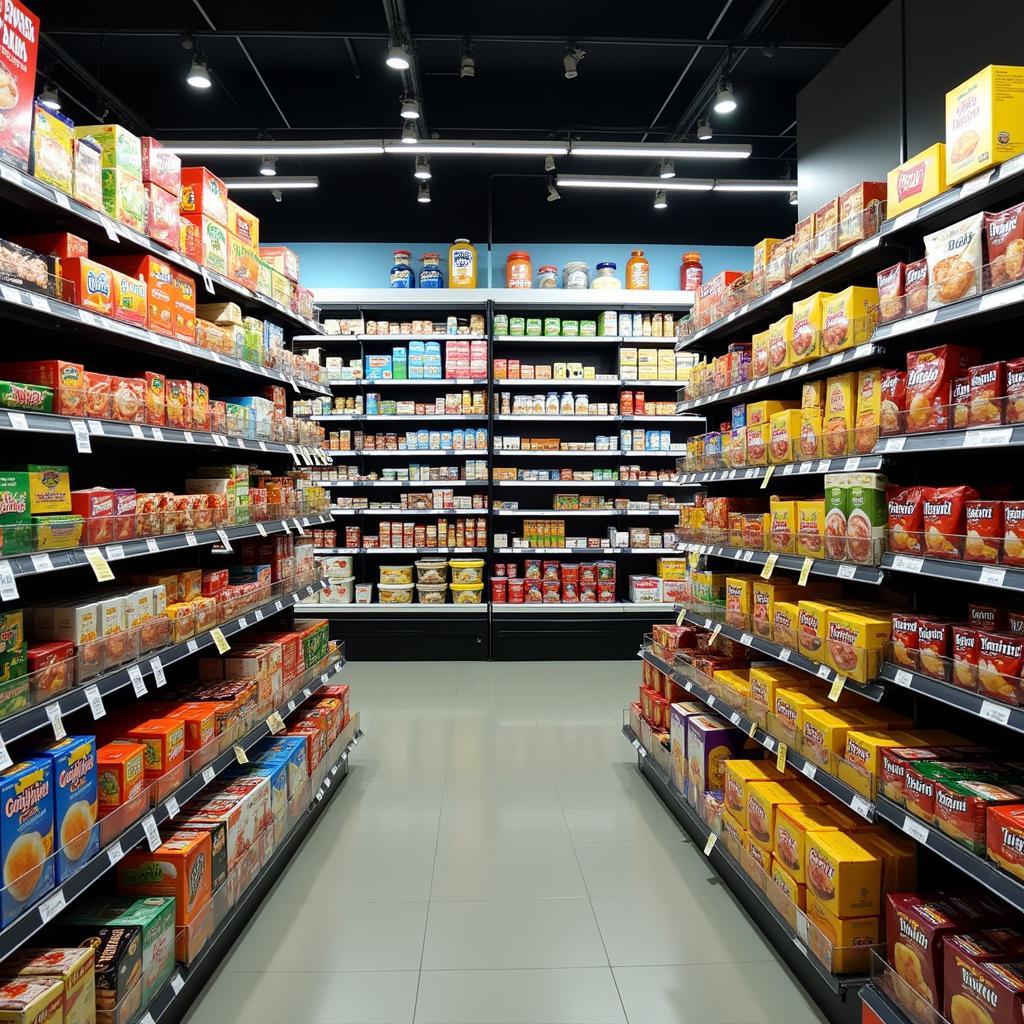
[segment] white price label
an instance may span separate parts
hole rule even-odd
[[[16,430],[21,431],[28,431],[28,426],[27,419],[24,413],[9,410],[8,415],[11,427]]]
[[[186,546],[193,547],[198,545],[198,541],[195,532],[187,532],[185,536]]]
[[[124,856],[124,851],[119,840],[110,845],[107,851],[108,861],[110,866],[116,865]]]
[[[117,544],[115,545],[108,545],[105,549],[105,555],[108,561],[119,560],[124,558],[124,550],[122,545]]]
[[[195,444],[194,437],[191,431],[183,431],[183,435],[184,441],[188,444]]]
[[[284,606],[282,601],[276,599],[275,603],[275,611],[278,612],[282,611]]]
[[[152,814],[147,814],[141,822],[150,851],[153,852],[161,845],[161,841],[158,829]]]
[[[300,536],[305,536],[305,530],[302,523],[300,519],[296,518],[292,521],[296,530]]]
[[[856,567],[845,563],[839,566],[837,570],[837,577],[843,579],[849,580],[854,578],[856,574]]]
[[[0,770],[5,770],[11,766],[14,763],[8,751],[5,743],[1,737],[0,739]]]
[[[114,580],[114,574],[99,548],[87,548],[84,553],[88,563],[93,570],[97,582],[109,582]]]
[[[288,713],[293,713],[296,707],[296,703],[295,700],[289,700],[287,706]]]
[[[923,560],[917,557],[901,555],[895,555],[892,561],[892,566],[894,570],[917,574],[920,573],[923,566]]]
[[[928,827],[910,815],[906,815],[902,827],[904,832],[918,842],[926,845],[930,832]]]
[[[104,717],[106,713],[102,698],[96,685],[92,684],[84,688],[84,693],[89,707],[92,713],[94,720]]]
[[[792,653],[790,649],[786,648],[782,648],[779,652],[777,659],[784,662],[788,662]]]
[[[204,266],[201,271],[204,286],[211,295],[215,294],[212,280],[207,269]]]
[[[262,609],[255,609],[253,613],[254,615],[254,619],[258,622],[263,620],[264,616]]]
[[[810,762],[805,760],[801,769],[802,773],[809,779],[813,781],[816,776],[816,766]]]
[[[978,582],[983,585],[999,587],[1003,586],[1005,579],[1006,570],[1001,568],[988,567],[984,567],[980,570]]]
[[[31,559],[34,571],[37,573],[44,573],[53,571],[54,567],[49,554],[45,553],[31,555]]]
[[[194,654],[198,652],[199,648],[198,642],[194,639],[188,639],[186,644],[187,649],[190,654]]]
[[[90,434],[97,436],[104,436],[104,427],[102,422],[97,420],[89,420],[88,423]]]
[[[315,796],[317,802],[321,802],[323,798],[324,794],[323,788],[319,788]]]
[[[327,788],[329,789],[331,785],[331,779],[326,777],[325,777],[323,781],[323,785]]]
[[[128,668],[128,675],[133,687],[136,697],[146,697],[147,691],[141,670],[138,665],[133,665]]]
[[[148,1011],[139,1019],[138,1024],[155,1024],[154,1019],[149,1011]]]
[[[1004,162],[1000,168],[1000,179],[1004,178],[1017,173],[1024,168],[1024,152]]]
[[[167,799],[164,805],[167,815],[168,820],[171,820],[179,814],[180,808],[176,798],[172,796]]]
[[[147,538],[145,542],[148,554],[154,554],[159,552],[159,543],[153,538]]]
[[[909,688],[912,684],[913,680],[912,674],[908,671],[899,668],[894,675],[894,682],[898,685]]]
[[[809,941],[808,921],[804,913],[797,908],[796,912],[795,929],[798,939],[806,946]]]
[[[10,564],[7,560],[0,560],[0,597],[5,601],[19,600],[19,594],[13,571]]]
[[[180,993],[184,986],[184,981],[179,973],[176,972],[171,978],[170,982],[173,993],[176,995]]]
[[[145,434],[141,426],[133,423],[128,426],[131,434],[134,439],[139,440],[145,439]]]
[[[281,520],[281,526],[284,532],[291,534],[291,529],[289,525],[286,520]]]
[[[1008,445],[1012,439],[1013,427],[999,429],[969,430],[965,433],[963,440],[963,448],[969,448],[999,446]]]
[[[828,472],[830,465],[830,460],[825,459],[818,462],[816,467],[815,472],[820,473]]]
[[[850,806],[856,813],[869,820],[872,818],[872,805],[867,799],[858,795],[856,795],[851,798]]]
[[[239,629],[244,629],[248,628],[249,624],[246,616],[241,616],[236,620],[238,625]]]
[[[739,725],[741,719],[737,712],[732,712],[729,717],[733,725]]]
[[[817,670],[817,675],[819,678],[826,679],[829,677],[831,670],[827,665],[820,665]]]
[[[960,198],[965,198],[987,187],[991,180],[995,169],[991,169],[962,184],[959,193]]]
[[[709,706],[714,707],[716,706],[716,698],[713,694],[709,694],[706,700]]]
[[[59,704],[55,702],[46,706],[46,713],[54,732],[55,740],[62,740],[66,735],[66,731],[63,723],[61,710]]]
[[[265,525],[261,522],[257,522],[256,527],[259,534],[264,537],[267,537],[268,535]]]
[[[887,437],[883,446],[883,452],[888,453],[900,452],[904,450],[906,439],[905,435]]]
[[[39,912],[41,920],[44,925],[48,923],[62,911],[66,905],[66,900],[62,889],[58,889],[39,905]]]
[[[847,471],[854,471],[858,469],[860,465],[860,457],[847,458],[844,469]]]
[[[271,733],[275,735],[283,731],[286,727],[280,713],[274,711],[266,720],[267,727]]]
[[[312,693],[311,688],[305,687],[303,690],[303,694],[306,699],[310,698]]]
[[[110,241],[119,243],[120,239],[114,222],[109,217],[100,216],[99,219]]]
[[[91,440],[86,423],[78,419],[71,419],[71,425],[75,437],[77,452],[89,454],[92,452],[91,444]]]
[[[49,302],[45,296],[34,292],[29,294],[30,303],[34,307],[45,312],[51,312],[51,308]]]
[[[202,777],[204,784],[208,785],[214,778],[216,773],[212,766],[206,766],[202,772]]]
[[[1003,725],[1008,723],[1010,715],[1010,707],[999,703],[983,700],[981,706],[979,714],[981,718]]]
[[[745,634],[741,634],[740,643],[746,646],[750,646],[752,642],[752,636],[744,633]]]
[[[7,285],[0,285],[0,292],[6,301],[16,304],[21,304],[21,295],[19,291]],[[0,171],[2,171],[2,165],[0,165]]]
[[[230,540],[226,532],[222,527],[216,531],[221,545],[225,550],[227,552],[232,552],[233,550]]]

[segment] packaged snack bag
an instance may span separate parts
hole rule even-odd
[[[966,502],[978,499],[977,491],[967,486],[935,488],[930,497],[923,500],[923,517],[925,552],[928,556],[951,559],[963,558],[963,546],[966,527]]]

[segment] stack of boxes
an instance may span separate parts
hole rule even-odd
[[[209,269],[228,276],[228,239],[227,235],[228,207],[227,188],[223,181],[203,167],[182,167],[181,172],[180,216],[180,252]]]
[[[161,145],[156,139],[145,137],[141,139],[141,178],[144,192],[146,232],[150,237],[171,249],[177,250],[180,244],[179,198],[181,190],[181,162],[178,156]]]
[[[643,380],[656,381],[675,381],[677,377],[677,355],[671,348],[645,348],[623,347],[619,353],[619,374],[621,379],[625,381]]]
[[[76,126],[75,135],[78,139],[87,137],[99,146],[101,153],[101,174],[103,207],[105,212],[116,221],[138,231],[146,231],[146,215],[145,192],[142,182],[142,147],[140,139],[118,124]]]
[[[228,234],[227,275],[234,282],[247,288],[256,289],[258,280],[259,238],[259,219],[245,210],[232,200],[227,199],[227,228]]]

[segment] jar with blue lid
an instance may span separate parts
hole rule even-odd
[[[440,255],[436,253],[425,253],[421,257],[422,266],[419,273],[419,287],[439,289],[444,287],[443,275],[440,266]]]
[[[390,288],[410,289],[416,287],[416,276],[411,264],[412,260],[411,253],[407,250],[395,250],[394,255],[394,264],[390,271]]]

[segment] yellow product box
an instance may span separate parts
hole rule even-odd
[[[770,371],[769,352],[769,345],[770,331],[766,330],[761,332],[753,333],[751,337],[751,375],[752,379],[760,378],[768,375]]]
[[[659,380],[675,380],[675,351],[671,348],[658,349],[657,364]]]
[[[815,805],[787,805],[779,808],[776,814],[772,853],[796,881],[802,884],[806,881],[806,836],[810,831],[836,831],[841,827],[829,816],[827,807]]]
[[[756,761],[750,760],[736,759],[725,762],[724,807],[726,812],[735,817],[736,822],[745,830],[746,826],[747,788],[753,783],[781,782],[784,777],[771,762],[763,760]]]
[[[845,611],[837,609],[829,613],[827,625],[826,663],[836,671],[858,682],[867,683],[877,676],[891,632],[891,618]]]
[[[746,466],[766,466],[770,430],[770,426],[766,421],[756,424],[748,424],[745,430],[745,456]]]
[[[769,464],[779,465],[796,461],[796,451],[800,435],[801,411],[796,409],[790,409],[773,414],[770,419],[768,458]]]
[[[797,670],[792,670],[770,666],[751,666],[749,680],[750,686],[750,695],[749,699],[757,704],[766,712],[774,708],[776,692],[779,687],[794,687],[798,685]],[[800,673],[807,681],[811,685],[811,679],[805,673]]]
[[[761,401],[746,404],[746,423],[748,427],[752,425],[768,424],[772,416],[793,407],[795,403],[776,401]]]
[[[725,621],[731,625],[741,629],[748,629],[752,605],[752,585],[754,577],[750,575],[727,576],[725,583]]]
[[[856,286],[852,286],[832,295],[824,302],[822,314],[822,354],[829,355],[861,344],[869,340],[878,321],[879,313],[879,300],[877,288]]]
[[[741,706],[749,694],[749,682],[748,673],[732,670],[716,671],[713,676],[715,683],[728,690],[729,694],[726,699],[732,706]]]
[[[792,583],[778,582],[758,578],[753,581],[752,592],[752,614],[751,631],[757,636],[770,640],[772,636],[772,629],[774,608],[777,601],[794,596],[798,590]]]
[[[753,275],[755,286],[762,290],[758,293],[763,295],[764,281],[767,265],[771,262],[773,253],[782,240],[774,238],[765,238],[755,244],[753,252]]]
[[[741,468],[747,465],[747,454],[746,431],[746,427],[739,427],[730,431],[730,457],[732,464],[732,468]]]
[[[791,926],[795,928],[795,916],[787,913],[792,907],[803,911],[806,906],[806,885],[796,880],[785,868],[777,858],[773,856],[771,877],[778,890],[777,896],[781,897],[783,903],[782,912],[788,918],[792,916]]]
[[[891,747],[917,745],[916,734],[909,731],[864,729],[847,731],[845,756],[838,763],[838,777],[868,799],[874,799],[874,787],[881,761],[881,751]]]
[[[871,948],[883,940],[879,916],[868,916],[841,918],[833,914],[810,891],[807,896],[806,916],[811,925],[808,936],[808,947],[834,974],[855,973],[867,973],[870,965]]]
[[[887,178],[887,193],[886,216],[890,219],[933,198],[946,190],[946,146],[942,143],[937,143],[912,157],[889,172]]]
[[[814,247],[813,251],[815,263],[838,252],[839,222],[839,196],[829,200],[813,214]]]
[[[882,369],[876,367],[859,371],[857,375],[857,404],[855,418],[854,447],[857,454],[867,454],[872,452],[879,436],[880,430]]]
[[[735,859],[739,860],[742,853],[745,849],[748,841],[745,828],[726,810],[722,816],[722,822],[721,841],[725,843],[726,848]]]
[[[864,728],[870,724],[857,711],[833,706],[806,709],[802,714],[800,723],[801,751],[806,758],[824,769],[831,770],[834,758],[842,758],[846,749],[846,738],[849,730]]]
[[[722,464],[728,468],[732,468],[731,437],[731,431],[723,431],[721,434]]]
[[[620,349],[619,356],[620,377],[627,379],[636,379],[637,359],[637,349],[633,347],[625,347]]]
[[[839,918],[877,915],[880,911],[881,858],[851,837],[838,830],[809,833],[807,837],[807,856],[806,881],[809,896],[813,895],[825,910]]]
[[[801,409],[799,438],[797,446],[797,461],[805,461],[820,458],[822,453],[822,410],[814,408]]]
[[[776,643],[794,650],[798,650],[799,642],[799,602],[791,600],[775,601],[773,610],[771,639]]]
[[[825,457],[837,457],[852,454],[852,433],[855,421],[856,389],[856,373],[849,372],[828,378],[826,382],[826,394],[822,425],[823,453]]]
[[[822,330],[825,303],[832,297],[831,293],[817,292],[812,295],[793,303],[793,315],[792,338],[789,348],[789,364],[795,365],[814,360],[822,355]]]
[[[806,410],[811,409],[820,411],[824,400],[824,381],[819,380],[809,382],[805,382],[801,388],[801,409]]]
[[[881,898],[883,902],[889,893],[913,891],[917,890],[917,848],[915,842],[889,831],[890,832],[865,833],[858,835],[857,841],[882,859]]]
[[[657,576],[665,580],[681,581],[687,579],[687,564],[685,558],[667,557],[659,557],[657,560]]]
[[[819,559],[824,554],[824,538],[825,504],[823,498],[796,502],[796,554]]]
[[[821,802],[821,798],[814,795],[808,787],[795,780],[785,780],[781,782],[766,781],[749,783],[746,788],[746,826],[749,839],[767,852],[771,851],[774,840],[777,809],[785,805],[814,805]]]
[[[823,688],[817,688],[813,691],[787,686],[776,687],[773,711],[778,723],[778,727],[787,734],[782,738],[788,741],[799,736],[799,729],[802,716],[807,710],[823,707],[828,697]]]
[[[740,866],[754,885],[764,892],[766,880],[769,876],[771,859],[771,853],[753,841],[748,829],[746,835],[746,847],[741,851]]]
[[[770,505],[770,522],[767,549],[774,552],[791,554],[795,553],[796,509],[797,501],[791,500],[777,499],[773,495]]]
[[[60,513],[70,513],[72,509],[69,472],[67,466],[37,465],[28,465],[29,511],[32,516]]]
[[[792,343],[794,326],[794,320],[792,314],[787,314],[777,321],[770,324],[768,330],[768,362],[769,372],[774,372],[788,368],[791,364]]]
[[[798,631],[799,652],[815,661],[822,662],[824,657],[824,646],[827,633],[827,621],[828,613],[834,606],[829,603],[806,599],[799,601]]]
[[[946,180],[949,187],[999,164],[1024,151],[1024,66],[989,65],[946,94],[945,110]]]

